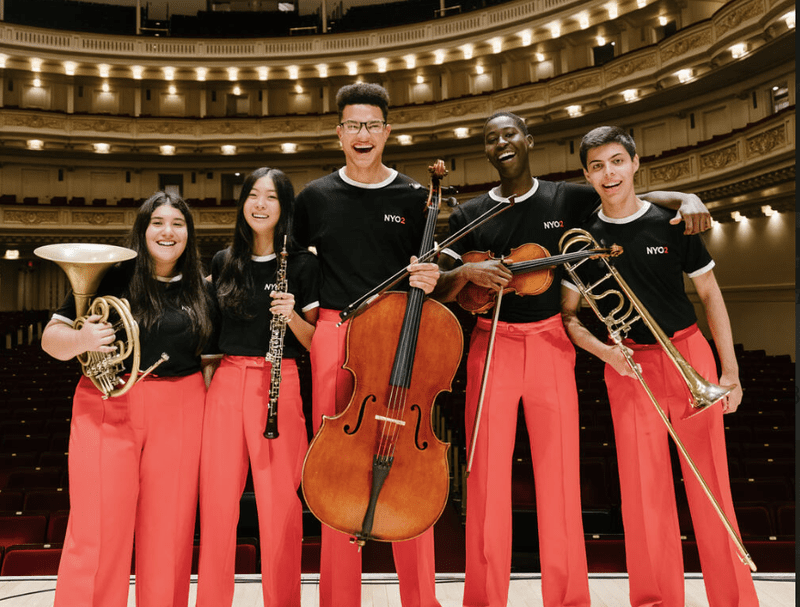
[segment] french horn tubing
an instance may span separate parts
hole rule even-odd
[[[606,327],[613,342],[620,350],[645,391],[667,429],[678,450],[689,466],[737,549],[741,560],[755,573],[756,566],[739,536],[694,462],[644,379],[640,370],[623,341],[632,324],[638,320],[642,320],[682,376],[692,396],[692,407],[696,409],[695,414],[718,402],[732,390],[735,386],[720,386],[708,381],[693,369],[676,348],[607,258],[603,257],[607,272],[603,277],[588,285],[583,282],[575,271],[586,259],[564,266],[580,293]],[[588,247],[599,248],[598,243],[590,233],[577,227],[564,233],[559,242],[561,254]],[[606,317],[600,310],[596,302],[606,297],[617,298],[617,304]],[[595,295],[595,291],[611,278],[617,285]]]
[[[115,264],[136,257],[136,252],[130,249],[111,245],[84,243],[63,243],[42,246],[34,250],[34,255],[55,262],[66,272],[76,303],[76,319],[72,327],[79,331],[90,315],[100,315],[100,322],[110,322],[120,337],[112,344],[116,351],[107,353],[93,351],[79,354],[77,358],[82,367],[82,372],[103,394],[103,399],[122,395],[132,388],[134,384],[167,359],[168,355],[164,352],[157,362],[143,373],[139,374],[140,356],[139,327],[132,315],[127,299],[110,296],[94,297],[106,272]],[[126,382],[119,377],[124,371],[124,361],[130,357],[130,376]]]

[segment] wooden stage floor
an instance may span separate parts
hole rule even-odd
[[[0,577],[0,607],[51,607],[53,603],[55,576],[18,578]],[[761,574],[754,576],[761,607],[795,607],[795,574]],[[591,574],[589,583],[592,596],[592,607],[627,607],[627,577],[623,574]],[[364,574],[362,590],[362,607],[401,607],[396,575],[390,574]],[[541,607],[541,580],[539,574],[513,574],[508,607]],[[460,607],[463,593],[463,574],[439,574],[437,578],[437,595],[442,607]],[[260,575],[237,576],[234,607],[261,607]],[[708,607],[701,576],[689,573],[686,577],[686,607]],[[302,585],[302,607],[318,607],[317,574],[304,574]],[[193,575],[189,606],[195,604],[196,579]],[[135,606],[134,591],[130,589],[128,606]]]

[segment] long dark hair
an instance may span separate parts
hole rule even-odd
[[[204,275],[197,246],[192,213],[185,201],[178,196],[160,191],[153,195],[140,206],[128,239],[128,246],[137,252],[133,274],[130,282],[128,295],[132,311],[140,325],[150,329],[156,325],[163,314],[165,307],[155,276],[154,264],[148,250],[146,239],[146,232],[151,220],[151,216],[159,206],[168,205],[180,211],[186,221],[187,239],[185,250],[176,263],[176,272],[182,274],[178,303],[189,315],[200,339],[197,353],[199,353],[212,333],[211,308],[204,282]]]
[[[291,230],[294,202],[294,190],[291,182],[287,175],[277,168],[261,167],[250,173],[245,179],[238,199],[236,220],[233,241],[227,250],[217,284],[217,295],[221,309],[241,318],[253,318],[246,311],[246,304],[254,287],[250,274],[246,271],[246,267],[252,256],[255,236],[244,215],[244,205],[252,189],[257,181],[265,176],[270,178],[276,191],[280,207],[280,216],[273,232],[273,250],[277,255],[283,248],[284,236],[289,236],[287,242],[291,242]],[[291,250],[291,245],[287,244],[287,250]]]

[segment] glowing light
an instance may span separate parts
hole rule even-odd
[[[521,40],[523,46],[529,46],[532,42],[532,33],[530,28],[519,33]]]
[[[266,81],[268,78],[268,74],[269,70],[267,66],[262,66],[258,68],[259,81]]]
[[[775,210],[769,205],[763,205],[762,207],[761,205],[761,210],[764,215],[768,217],[770,217],[778,213],[779,212]]]
[[[537,61],[542,62],[545,60],[545,56],[543,53],[539,52],[538,51],[535,55]]]
[[[579,23],[580,28],[583,29],[587,29],[590,25],[589,21],[589,17],[588,13],[585,13],[585,12],[578,15],[577,19]]]
[[[162,155],[174,155],[176,150],[175,146],[171,145],[161,145],[159,149]]]
[[[241,90],[240,86],[236,85],[233,90],[233,94],[237,96],[241,95]]]
[[[461,47],[464,59],[471,59],[473,55],[474,49],[473,45],[471,44],[466,44]]]
[[[130,68],[134,79],[139,80],[141,80],[143,77],[144,68],[141,66],[137,66],[135,65]]]
[[[102,92],[106,93],[110,92],[110,87],[108,83],[106,82],[104,82],[101,87],[102,91]]]
[[[794,29],[796,26],[796,18],[795,11],[791,11],[782,17],[782,18],[786,23],[789,28]]]
[[[353,76],[357,75],[358,73],[358,63],[354,61],[346,63],[348,70],[348,75]]]
[[[281,149],[283,153],[296,153],[297,151],[297,144],[292,142],[286,142],[281,144]]]
[[[435,63],[438,65],[442,64],[444,61],[446,54],[444,50],[439,49],[435,51],[434,52]]]
[[[108,78],[110,75],[110,66],[106,64],[102,64],[98,65],[98,72],[101,78]]]
[[[0,68],[6,68],[6,64],[8,57],[7,55],[1,54],[0,55]]]
[[[175,68],[173,67],[166,66],[161,68],[164,74],[165,79],[170,80],[174,80],[175,74]]]
[[[327,78],[328,76],[328,66],[325,64],[320,64],[316,66],[320,78]]]
[[[632,101],[637,99],[639,95],[638,94],[638,90],[634,89],[629,89],[622,92],[623,97],[625,101]]]
[[[496,54],[502,52],[502,39],[498,38],[495,38],[490,41],[492,47],[493,53]]]
[[[222,145],[221,148],[221,153],[224,155],[235,155],[238,148],[234,145]]]
[[[298,84],[295,87],[295,92],[298,94],[302,94],[304,91],[302,85]]]
[[[658,19],[660,26],[666,26],[668,22],[668,17],[663,15],[660,15]]]
[[[238,71],[239,71],[237,67],[228,67],[226,71],[227,71],[229,81],[236,81],[238,78]]]
[[[582,109],[580,105],[571,105],[566,108],[567,111],[570,117],[575,117],[580,115],[581,113],[581,109]]]
[[[638,8],[643,8],[647,6],[647,0],[637,0],[637,4]]]
[[[597,36],[596,41],[598,46],[605,46],[606,42],[606,40],[603,36],[599,35],[601,36]]]
[[[454,130],[454,134],[457,139],[464,139],[469,137],[469,129],[466,127],[459,127],[455,129]]]
[[[560,36],[561,32],[561,28],[559,23],[557,22],[553,22],[548,26],[551,32],[552,39],[553,38],[557,38]]]
[[[476,66],[476,70],[477,74],[482,75],[484,74],[484,67],[480,64]]]
[[[607,5],[606,6],[608,13],[609,19],[616,19],[618,16],[618,7],[615,3],[611,3]]]
[[[196,69],[195,67],[196,77],[198,81],[205,81],[207,76],[208,70],[207,68],[203,67],[197,67]]]
[[[737,222],[741,222],[743,219],[747,219],[745,217],[741,215],[739,211],[733,211],[735,212],[731,212],[731,217]]]
[[[408,55],[404,57],[404,59],[406,64],[406,68],[409,69],[414,69],[416,66],[416,59],[415,55]]]
[[[19,259],[20,254],[19,250],[13,249],[7,249],[3,258],[11,260],[14,259]]]
[[[398,135],[397,138],[399,144],[402,145],[410,145],[412,142],[412,138],[410,135],[404,134],[402,135]]]
[[[65,73],[67,75],[71,75],[69,76],[75,75],[77,67],[77,64],[74,62],[68,61],[64,63]]]
[[[299,77],[299,67],[295,65],[291,65],[286,68],[288,72],[289,76],[289,78],[293,80],[297,80]]]
[[[677,77],[681,83],[686,83],[692,79],[692,69],[684,69],[677,72]]]
[[[44,144],[42,140],[34,139],[32,139],[27,141],[27,145],[28,149],[33,150],[42,150]]]
[[[738,59],[746,54],[747,48],[745,43],[740,43],[733,45],[730,49],[731,54],[734,59]]]
[[[33,85],[36,89],[37,88],[41,87],[41,81],[39,78],[35,78],[33,81]]]
[[[423,84],[425,81],[423,76],[421,75],[417,75],[416,79],[416,83],[419,84]]]
[[[31,66],[31,70],[34,72],[40,72],[43,61],[42,59],[38,58],[31,58],[30,61]]]
[[[375,60],[375,62],[380,73],[385,73],[387,70],[388,64],[388,60],[385,58],[379,58]]]
[[[110,151],[110,144],[106,143],[94,143],[93,146],[95,152],[98,153],[109,153]]]

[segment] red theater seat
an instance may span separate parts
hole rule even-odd
[[[37,544],[35,545],[21,545],[9,547],[6,551],[0,571],[0,576],[42,576],[57,575],[62,549],[61,544]]]

